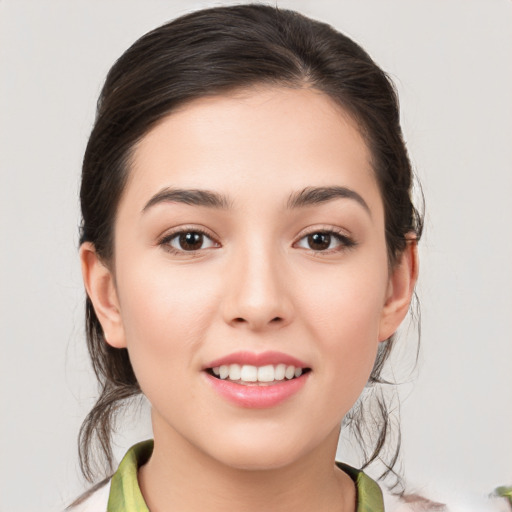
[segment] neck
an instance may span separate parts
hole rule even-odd
[[[334,460],[338,434],[336,430],[326,443],[292,463],[277,468],[256,470],[235,468],[222,463],[185,441],[176,432],[161,434],[155,428],[155,445],[152,457],[139,471],[139,484],[149,509],[153,512],[168,512],[174,510],[200,511],[205,512],[223,510],[241,510],[248,512],[265,510],[276,512],[292,510],[296,512],[319,510],[327,512],[354,512],[356,497],[354,484],[348,475],[335,467]]]

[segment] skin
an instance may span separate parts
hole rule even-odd
[[[241,510],[355,510],[355,488],[350,478],[333,465],[341,421],[368,381],[379,343],[394,333],[407,312],[417,274],[415,244],[410,242],[397,264],[390,271],[385,242],[383,204],[371,165],[369,151],[353,120],[328,97],[314,89],[257,88],[196,100],[165,118],[142,139],[134,151],[129,180],[120,203],[115,224],[115,258],[108,266],[99,259],[90,243],[82,245],[81,256],[84,280],[109,344],[128,349],[137,379],[151,404],[155,443],[154,455],[138,473],[141,489],[151,511],[236,509]],[[303,389],[280,405],[264,409],[247,409],[228,402],[208,385],[203,367],[210,361],[241,350],[257,353],[275,349],[304,361],[311,370]],[[146,206],[155,195],[169,188],[208,190],[223,195],[227,204],[222,208],[162,201]],[[289,198],[308,187],[345,187],[357,193],[363,201],[344,197],[290,209]],[[199,230],[209,234],[198,250],[184,250],[173,233]],[[345,239],[332,236],[328,250],[315,250],[307,234],[336,231]]]

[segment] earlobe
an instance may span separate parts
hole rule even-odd
[[[111,272],[98,255],[93,244],[89,242],[84,242],[80,248],[80,256],[83,279],[87,294],[91,301],[98,319],[102,326],[105,338],[108,344],[116,348],[125,348],[126,346],[124,331],[117,294],[115,286],[114,278]]]
[[[419,263],[417,249],[417,239],[412,237],[407,239],[407,245],[400,258],[393,268],[390,275],[387,294],[381,317],[379,335],[379,341],[384,341],[394,334],[407,314],[414,290],[418,275],[418,269]]]

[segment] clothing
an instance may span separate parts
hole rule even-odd
[[[148,461],[153,449],[153,441],[149,440],[137,444],[130,449],[121,462],[118,469],[110,481],[87,498],[84,502],[70,510],[70,512],[149,512],[144,500],[138,484],[137,475],[138,468]],[[384,504],[381,490],[377,483],[361,471],[341,463],[337,463],[338,467],[350,476],[356,485],[357,495],[357,507],[356,512],[384,512]]]
[[[388,493],[383,496],[378,484],[361,471],[344,464],[336,462],[337,466],[352,478],[356,486],[357,494],[357,507],[356,512],[505,512],[512,512],[506,498],[496,496],[492,497],[466,496],[456,496],[454,501],[449,500],[450,506],[445,506],[422,499],[415,501],[401,499]],[[148,440],[133,446],[126,454],[113,477],[103,485],[98,488],[84,501],[75,507],[69,508],[69,512],[149,512],[139,487],[137,477],[138,468],[149,460],[153,449],[153,440]],[[502,494],[511,493],[510,489],[504,488]]]

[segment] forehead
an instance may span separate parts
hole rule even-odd
[[[371,202],[380,200],[368,148],[354,120],[336,103],[323,93],[314,89],[295,89],[280,87],[257,87],[233,92],[229,94],[197,99],[183,106],[166,117],[137,144],[132,155],[130,175],[122,202],[128,199],[142,207],[145,200],[163,187],[180,187],[219,190],[242,201],[248,198],[246,193],[277,197],[308,186],[326,186],[341,185],[356,189]]]

